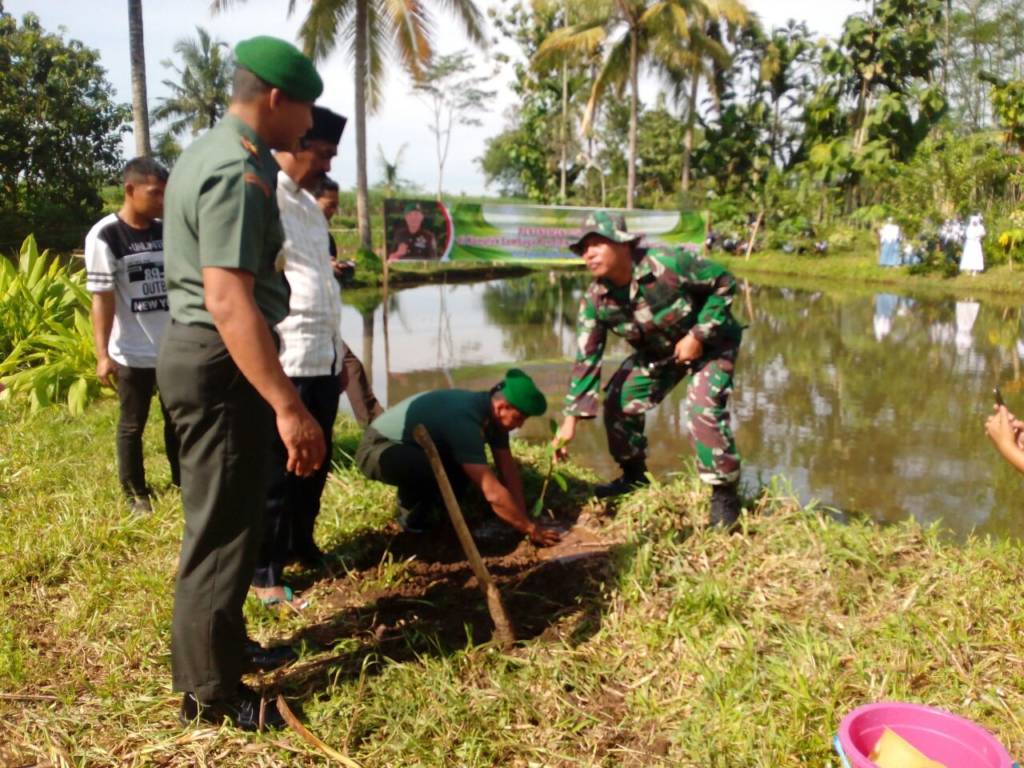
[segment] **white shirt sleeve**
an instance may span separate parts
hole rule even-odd
[[[98,236],[105,222],[101,222],[88,233],[85,243],[86,286],[87,290],[93,293],[101,293],[114,291],[115,286],[115,278],[116,260],[108,244]]]

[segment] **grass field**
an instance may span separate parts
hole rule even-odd
[[[880,528],[866,523],[839,524],[768,489],[752,506],[743,536],[706,531],[707,495],[686,471],[632,497],[615,511],[587,499],[587,472],[573,468],[567,492],[555,489],[551,507],[605,544],[554,561],[485,525],[478,528],[484,553],[505,593],[521,642],[506,652],[488,644],[490,624],[468,570],[449,545],[413,540],[389,529],[391,490],[365,481],[348,464],[358,435],[347,421],[336,432],[335,469],[328,484],[318,537],[322,546],[350,559],[351,570],[331,576],[293,572],[291,580],[311,602],[302,615],[246,604],[251,634],[266,642],[293,641],[302,649],[298,665],[253,683],[285,694],[313,732],[362,766],[835,766],[828,744],[842,714],[860,703],[895,697],[952,709],[989,727],[1015,755],[1024,754],[1024,663],[1021,544],[970,539],[958,546],[912,523]],[[152,516],[130,519],[117,490],[113,445],[115,409],[108,399],[77,419],[51,408],[32,416],[12,405],[0,410],[0,506],[5,534],[0,545],[0,766],[323,766],[325,759],[290,732],[248,736],[230,728],[185,729],[176,722],[177,696],[170,692],[168,642],[175,566],[182,525],[181,509],[152,427],[147,434],[147,467],[159,495]],[[536,493],[544,467],[541,450],[516,444],[526,466],[528,493]]]
[[[749,260],[716,252],[710,257],[726,266],[738,276],[748,276],[753,279],[767,275],[826,280],[842,286],[870,285],[916,292],[927,292],[969,296],[1000,294],[1008,295],[1024,293],[1024,265],[1001,265],[990,268],[976,277],[964,274],[953,277],[946,277],[936,272],[925,274],[912,274],[907,267],[878,267],[876,253],[831,254],[823,257],[809,255],[787,254],[776,251],[765,251],[753,254]]]

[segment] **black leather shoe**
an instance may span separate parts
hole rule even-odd
[[[179,716],[180,721],[184,724],[205,723],[219,726],[225,719],[239,729],[246,731],[259,731],[260,705],[261,701],[259,693],[240,683],[235,696],[231,698],[218,699],[207,702],[199,702],[191,692],[184,694]],[[266,700],[263,727],[267,729],[280,729],[286,725],[273,700]]]
[[[647,469],[645,463],[640,463],[623,467],[623,475],[610,482],[595,486],[594,493],[597,498],[608,498],[627,494],[648,485],[650,481],[647,477]]]
[[[720,528],[729,531],[735,530],[739,519],[740,505],[736,483],[727,485],[718,485],[713,487],[711,503],[710,522],[712,527]]]
[[[280,646],[267,648],[252,640],[246,639],[243,649],[243,656],[245,660],[245,667],[246,671],[260,670],[265,671],[273,670],[294,662],[299,658],[296,653],[290,646]]]

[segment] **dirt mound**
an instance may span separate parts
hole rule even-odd
[[[453,531],[443,530],[431,535],[414,535],[393,530],[366,535],[357,566],[339,578],[324,578],[310,585],[311,607],[305,613],[313,621],[291,638],[325,650],[361,640],[358,650],[330,656],[285,672],[275,682],[292,689],[316,677],[318,669],[349,665],[354,673],[368,653],[378,653],[395,660],[405,660],[424,653],[446,653],[491,640],[493,627],[484,598]],[[485,521],[472,529],[488,569],[501,590],[519,641],[546,635],[582,640],[598,628],[600,587],[608,575],[611,543],[603,540],[597,532],[579,524],[566,530],[559,545],[539,550],[498,521]]]

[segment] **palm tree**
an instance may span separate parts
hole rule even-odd
[[[773,30],[765,49],[765,55],[761,65],[760,77],[767,87],[772,107],[772,121],[770,139],[770,155],[773,162],[784,167],[786,158],[781,157],[779,144],[782,133],[784,116],[787,110],[797,105],[799,96],[789,98],[789,103],[785,108],[783,103],[791,92],[801,94],[809,88],[809,80],[801,70],[814,48],[810,33],[805,24],[790,20],[785,27]]]
[[[659,38],[656,43],[657,70],[670,86],[676,103],[684,103],[686,112],[681,183],[681,191],[689,191],[691,176],[691,162],[694,143],[696,121],[699,111],[698,96],[701,80],[713,81],[715,68],[727,67],[731,57],[721,42],[716,24],[706,22],[702,17],[695,16],[689,31],[689,45],[683,49],[667,38]],[[719,95],[712,90],[717,102]]]
[[[378,163],[383,176],[382,185],[386,195],[392,198],[403,185],[404,181],[400,178],[400,166],[406,149],[409,144],[403,143],[396,153],[393,160],[389,161],[380,145],[378,143]]]
[[[639,108],[638,78],[641,64],[655,64],[660,50],[685,51],[684,45],[691,43],[694,32],[703,28],[703,20],[722,16],[739,23],[747,18],[747,11],[740,0],[602,0],[587,13],[584,21],[555,31],[545,40],[537,54],[538,62],[574,54],[605,50],[604,60],[593,82],[581,130],[585,135],[591,129],[598,104],[609,87],[621,88],[628,81],[630,92],[629,154],[627,177],[627,208],[633,208],[636,187],[637,123]]]
[[[366,133],[366,115],[374,113],[382,105],[385,66],[388,59],[397,59],[415,81],[420,80],[433,52],[432,32],[436,28],[430,8],[416,0],[310,0],[310,6],[300,30],[304,50],[316,61],[322,61],[341,44],[354,57],[354,76],[357,182],[357,217],[362,249],[372,250],[368,200]],[[442,0],[442,6],[454,15],[471,41],[481,46],[485,45],[483,16],[472,0]],[[211,8],[215,13],[243,0],[212,0]],[[288,0],[288,14],[295,10],[296,0]]]
[[[141,0],[128,0],[131,77],[134,131],[137,156],[148,156],[152,154],[150,138],[146,83],[143,23]]]
[[[175,43],[173,51],[181,57],[182,63],[179,68],[170,59],[162,62],[163,66],[173,70],[178,76],[179,82],[164,80],[172,95],[161,100],[161,104],[153,114],[158,120],[169,120],[168,133],[176,136],[187,129],[194,135],[215,125],[224,114],[229,102],[233,68],[229,59],[224,53],[228,48],[227,43],[212,39],[210,33],[201,27],[196,27],[197,39],[182,38]]]

